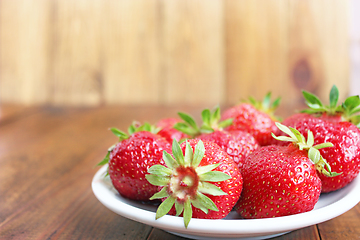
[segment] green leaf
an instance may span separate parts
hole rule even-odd
[[[207,194],[215,196],[226,195],[228,194],[224,192],[220,188],[213,184],[206,182],[200,182],[198,187],[198,191],[199,191],[204,194]]]
[[[102,166],[108,163],[110,159],[109,156],[110,156],[110,152],[108,152],[102,161],[101,161],[95,166]]]
[[[330,103],[330,109],[334,109],[336,108],[339,97],[339,91],[337,87],[335,86],[337,85],[333,85],[332,89],[331,89],[329,97]]]
[[[151,132],[151,125],[149,123],[145,122],[143,125],[139,126],[137,130],[135,131],[147,131]]]
[[[198,128],[196,123],[193,118],[189,115],[185,113],[179,112],[178,114],[182,120],[183,120],[190,125],[190,126],[196,130],[198,130]]]
[[[208,209],[202,205],[200,201],[196,198],[195,199],[191,199],[191,203],[194,207],[199,209],[201,210],[206,214],[208,214]]]
[[[192,161],[193,157],[193,152],[192,148],[188,142],[186,142],[185,155],[184,159],[185,165],[186,166],[191,166]]]
[[[356,113],[360,112],[360,105],[358,106],[353,108],[349,113],[349,115],[354,115]]]
[[[175,159],[179,165],[183,166],[185,163],[183,154],[179,144],[178,143],[174,138],[172,146],[172,151],[173,155],[175,158]]]
[[[254,106],[254,107],[258,107],[258,103],[254,98],[250,96],[249,99],[250,104]]]
[[[206,125],[202,125],[200,129],[200,132],[203,133],[210,133],[214,132],[214,129],[210,126]]]
[[[220,120],[221,116],[220,111],[220,107],[216,107],[211,117],[211,124],[216,123]]]
[[[317,111],[314,112],[319,112],[327,110],[321,106],[317,104],[315,104],[307,103],[307,106],[312,109]]]
[[[197,167],[196,170],[197,174],[200,175],[211,171],[220,165],[220,163],[216,164],[206,165],[205,166]]]
[[[272,137],[276,139],[277,140],[281,141],[285,141],[294,142],[298,140],[289,137],[283,136],[276,136],[272,133],[271,132]]]
[[[152,166],[148,169],[148,173],[153,174],[160,176],[170,176],[172,174],[172,170],[168,168],[167,168],[164,166],[157,164]]]
[[[202,205],[208,209],[215,211],[219,211],[216,205],[215,204],[210,198],[203,194],[199,192],[197,192],[196,198],[200,201],[201,205]]]
[[[360,99],[358,95],[354,96],[351,96],[346,99],[343,104],[344,109],[348,112],[351,112],[352,110],[360,105]]]
[[[268,109],[270,108],[271,98],[271,92],[268,92],[264,98],[262,104],[262,105],[264,109]]]
[[[116,128],[110,128],[110,129],[115,136],[119,137],[119,141],[121,141],[125,139],[129,138],[129,136],[127,134],[120,130]]]
[[[293,132],[286,126],[278,122],[275,122],[276,126],[283,132],[290,136],[291,138],[296,139],[297,139],[297,138]]]
[[[148,174],[146,175],[145,176],[145,177],[148,181],[150,184],[157,186],[165,186],[169,183],[170,179],[169,177],[165,176],[159,176],[152,174]]]
[[[297,140],[299,141],[297,142],[304,143],[306,142],[305,138],[297,129],[290,127],[289,128],[294,135],[295,135]]]
[[[221,129],[223,129],[231,125],[232,124],[234,119],[233,118],[229,118],[229,119],[224,120],[218,123],[218,127]]]
[[[317,149],[313,147],[311,147],[308,151],[308,158],[315,164],[317,164],[319,162],[321,155],[318,149]]]
[[[204,109],[206,110],[203,110],[201,114],[202,116],[203,123],[209,126],[211,125],[211,113],[209,109]]]
[[[313,131],[308,130],[307,145],[309,146],[313,146],[314,142],[314,136],[312,132]]]
[[[115,148],[116,144],[112,145],[109,149],[108,147],[108,151],[106,155],[103,160],[99,162],[96,166],[102,166],[108,163],[110,159],[110,155],[111,151]]]
[[[159,206],[156,212],[156,219],[158,219],[167,214],[170,210],[174,204],[175,202],[175,198],[171,196],[170,196],[164,200]]]
[[[180,203],[176,200],[175,202],[176,216],[178,216],[182,213],[184,208],[184,204]]]
[[[163,187],[160,191],[156,193],[151,197],[150,196],[150,200],[159,199],[161,199],[169,196],[168,189],[167,187]]]
[[[163,159],[165,163],[168,168],[173,169],[178,166],[178,164],[174,158],[167,152],[164,149],[163,154]]]
[[[136,126],[135,128],[134,124],[130,126],[129,125],[128,131],[130,135],[134,134],[136,131]]]
[[[205,148],[203,142],[200,140],[199,140],[195,147],[195,149],[193,159],[191,165],[196,168],[197,167],[198,167],[204,156],[205,152]]]
[[[272,103],[271,110],[275,110],[280,104],[281,100],[281,97],[279,97]]]
[[[227,180],[231,178],[232,177],[227,174],[219,171],[211,171],[199,175],[200,181],[218,182]]]
[[[186,228],[187,228],[192,217],[192,208],[190,200],[188,200],[184,202],[184,211],[183,216],[185,227]]]
[[[324,143],[318,144],[314,146],[313,147],[317,149],[320,149],[328,147],[333,147],[334,145],[330,142],[326,142]]]
[[[188,135],[193,136],[197,134],[197,132],[192,128],[188,125],[185,123],[180,122],[176,123],[173,127],[175,129],[179,131]]]
[[[314,106],[318,105],[316,106],[322,107],[323,105],[319,98],[313,94],[309,92],[305,91],[302,91],[304,97],[308,105],[309,104]]]

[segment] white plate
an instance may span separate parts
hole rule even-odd
[[[166,215],[155,221],[155,214],[157,206],[129,200],[119,195],[112,185],[109,177],[104,178],[107,166],[103,166],[95,175],[92,182],[92,188],[95,195],[102,204],[114,212],[124,217],[158,228],[180,236],[195,239],[264,239],[281,235],[287,232],[313,225],[329,220],[338,216],[349,210],[357,204],[360,200],[360,175],[354,181],[344,188],[333,193],[322,194],[314,210],[304,213],[282,217],[263,219],[253,219],[249,220],[241,219],[234,210],[224,219],[220,220],[198,219],[191,219],[190,223],[187,229],[184,226],[182,217]]]

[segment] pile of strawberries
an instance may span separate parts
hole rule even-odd
[[[291,116],[281,122],[273,113],[280,103],[279,97],[272,103],[270,93],[260,103],[253,99],[225,110],[221,115],[219,107],[212,111],[206,109],[201,113],[202,122],[199,126],[192,117],[185,113],[179,113],[179,119],[172,118],[160,120],[156,125],[133,123],[126,133],[115,128],[110,128],[120,141],[110,148],[107,155],[99,165],[108,164],[108,173],[115,188],[123,197],[139,201],[151,201],[159,203],[156,219],[168,214],[183,217],[186,228],[192,218],[220,219],[227,216],[233,209],[244,218],[266,218],[290,215],[312,210],[317,202],[321,193],[335,191],[349,184],[360,172],[360,114],[360,96],[349,96],[342,104],[338,105],[339,92],[335,85],[330,92],[329,105],[325,105],[313,94],[303,91],[303,95],[309,108]]]

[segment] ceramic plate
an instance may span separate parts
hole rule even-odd
[[[241,219],[234,210],[224,219],[219,220],[197,219],[191,219],[190,223],[187,229],[184,226],[182,217],[179,217],[167,215],[155,221],[155,214],[157,206],[149,204],[145,204],[127,199],[119,195],[112,185],[109,177],[104,178],[108,166],[103,166],[95,175],[92,182],[92,188],[95,195],[100,202],[109,209],[122,216],[169,232],[180,236],[195,239],[264,239],[281,235],[288,232],[323,222],[336,217],[349,210],[357,204],[360,200],[360,176],[343,189],[330,193],[322,194],[313,211],[289,216],[264,219],[253,219],[249,220]]]

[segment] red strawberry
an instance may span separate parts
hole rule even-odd
[[[246,157],[252,152],[259,147],[258,143],[252,135],[246,132],[242,131],[221,131],[217,130],[207,134],[203,134],[196,138],[206,141],[211,141],[215,143],[221,147],[234,161],[238,166],[241,171],[243,162]]]
[[[163,158],[167,167],[160,165],[152,166],[149,170],[150,174],[146,175],[147,180],[152,184],[156,186],[160,186],[160,191],[154,195],[151,199],[162,199],[163,201],[158,208],[156,215],[156,220],[168,213],[179,216],[183,216],[185,227],[187,227],[191,218],[221,219],[228,215],[238,200],[242,189],[242,178],[237,166],[229,156],[217,145],[213,143],[194,139],[190,139],[180,145],[175,141],[173,142],[172,151],[174,158],[165,151]]]
[[[174,118],[166,118],[161,120],[156,124],[157,127],[161,129],[157,134],[163,137],[170,143],[172,143],[174,139],[179,142],[180,141],[183,139],[191,138],[190,137],[190,136],[186,134],[185,134],[178,130],[174,128],[174,125],[182,120]]]
[[[284,120],[282,124],[293,127],[306,136],[308,130],[315,132],[314,141],[316,144],[326,141],[332,142],[334,147],[319,150],[324,158],[326,158],[332,169],[337,172],[342,173],[341,175],[331,178],[324,176],[320,176],[322,183],[322,192],[330,192],[342,188],[352,181],[358,174],[360,170],[360,131],[355,124],[358,124],[359,115],[355,115],[360,111],[360,100],[358,96],[348,97],[342,105],[337,106],[337,102],[339,94],[335,85],[330,92],[330,106],[323,105],[319,99],[310,93],[304,91],[303,94],[310,109],[305,110],[304,113],[296,114]]]
[[[109,150],[108,154],[105,158],[99,165],[109,162],[108,174],[109,174],[113,185],[118,192],[123,196],[130,199],[142,201],[148,201],[153,194],[157,192],[157,187],[149,184],[145,177],[149,168],[156,164],[165,164],[162,158],[163,151],[171,152],[171,144],[167,142],[164,138],[149,131],[150,129],[150,125],[146,124],[138,128],[130,127],[130,136],[114,128],[110,129],[120,138],[120,142],[111,148]]]
[[[293,141],[287,146],[272,145],[261,147],[248,156],[245,160],[242,172],[243,178],[243,191],[241,197],[235,207],[236,211],[244,218],[265,218],[285,216],[304,212],[312,210],[317,202],[321,192],[321,181],[317,173],[317,169],[326,174],[331,175],[335,174],[323,168],[327,168],[326,161],[321,156],[318,149],[332,145],[329,143],[313,146],[312,147],[313,139],[311,132],[307,140],[295,129],[290,129],[280,124],[276,125],[292,137],[277,137],[277,139],[287,141]]]
[[[222,119],[228,119],[233,118],[233,123],[226,130],[237,130],[246,131],[253,135],[258,142],[261,146],[268,145],[273,143],[273,138],[271,137],[271,133],[277,130],[275,123],[278,120],[273,113],[278,106],[280,102],[280,98],[276,99],[271,105],[270,102],[271,95],[269,92],[264,99],[262,103],[258,102],[251,98],[250,99],[250,103],[243,103],[228,109],[223,113]]]
[[[258,143],[252,135],[244,131],[226,131],[222,129],[226,127],[232,123],[232,119],[220,122],[221,115],[219,106],[212,112],[208,109],[203,110],[201,115],[203,122],[201,126],[202,127],[198,127],[192,117],[184,113],[178,113],[185,122],[185,123],[175,125],[175,127],[182,131],[186,132],[194,137],[202,140],[211,141],[215,143],[220,146],[223,150],[229,154],[238,165],[241,171],[242,163],[245,157],[249,154],[255,149],[259,147]]]

